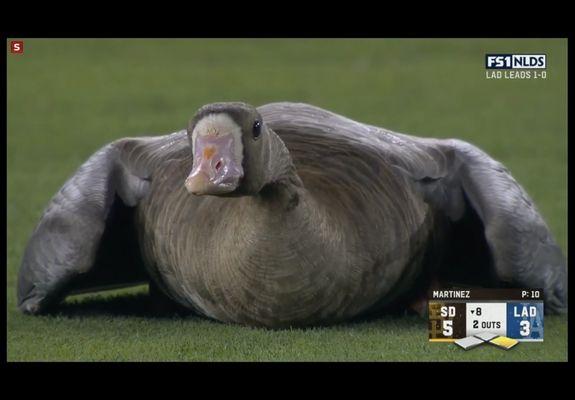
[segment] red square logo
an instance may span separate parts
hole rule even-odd
[[[24,42],[22,41],[11,41],[10,44],[10,52],[14,54],[22,54],[24,51]]]

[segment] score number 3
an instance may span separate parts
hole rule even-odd
[[[529,336],[530,334],[530,329],[531,325],[529,321],[527,320],[522,320],[520,323],[520,328],[521,326],[520,332],[519,332],[521,336]]]

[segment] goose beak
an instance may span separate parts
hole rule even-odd
[[[238,187],[240,179],[243,177],[243,169],[234,152],[233,142],[234,138],[232,134],[224,136],[216,137],[198,136],[194,144],[194,156],[192,169],[189,175],[185,181],[185,186],[188,192],[197,195],[215,195],[232,192]]]

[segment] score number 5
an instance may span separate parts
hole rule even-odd
[[[443,320],[443,329],[442,333],[444,337],[449,337],[453,335],[453,320]]]

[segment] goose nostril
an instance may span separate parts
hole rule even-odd
[[[216,163],[215,168],[215,170],[218,171],[222,166],[222,161],[220,160]]]

